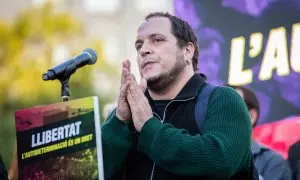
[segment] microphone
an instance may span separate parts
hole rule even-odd
[[[90,48],[86,48],[82,53],[63,63],[55,67],[50,69],[45,73],[42,75],[42,79],[46,81],[51,80],[60,79],[60,78],[65,76],[66,75],[70,75],[74,73],[77,69],[84,66],[88,64],[91,65],[97,62],[97,55],[96,51]]]

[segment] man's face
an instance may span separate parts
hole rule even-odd
[[[155,17],[151,18],[140,26],[137,32],[137,36],[135,45],[137,52],[137,59],[140,72],[142,78],[146,79],[149,88],[155,90],[159,90],[173,81],[179,73],[181,73],[186,65],[184,61],[183,50],[178,47],[176,37],[172,34],[171,29],[171,23],[168,18],[162,17]]]

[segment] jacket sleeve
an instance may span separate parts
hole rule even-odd
[[[248,111],[244,102],[240,96],[231,88],[227,87],[219,87],[214,92],[208,104],[207,113],[202,135],[198,134],[193,136],[183,129],[178,129],[169,123],[163,124],[155,118],[149,119],[142,128],[138,144],[138,150],[149,156],[157,165],[172,173],[180,175],[205,176],[227,179],[242,168],[249,167],[251,150],[251,134],[252,128]]]
[[[121,179],[122,171],[125,164],[127,154],[128,154],[129,150],[132,145],[132,140],[128,125],[121,121],[116,117],[115,112],[112,112],[103,125],[101,129],[102,137],[102,147],[103,157],[104,175],[105,179]]]

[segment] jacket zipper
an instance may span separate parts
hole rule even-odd
[[[174,102],[183,102],[191,100],[195,98],[196,97],[193,97],[188,99],[182,100],[173,100],[168,103],[164,110],[163,117],[163,119],[161,119],[161,118],[158,114],[157,115],[154,111],[153,114],[158,117],[162,124],[163,123],[164,123],[165,118],[166,114],[166,111],[169,105]],[[151,174],[150,180],[153,180],[155,167],[155,163],[154,161],[152,169]]]

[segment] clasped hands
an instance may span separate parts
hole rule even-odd
[[[133,74],[131,74],[130,66],[130,62],[131,61],[127,60],[122,63],[122,70],[121,83],[120,92],[117,104],[116,115],[120,120],[125,122],[132,119],[135,128],[139,133],[143,126],[153,115],[152,110],[147,98],[145,97],[144,92],[146,89],[147,84],[145,79],[141,79],[140,85],[138,84]]]

